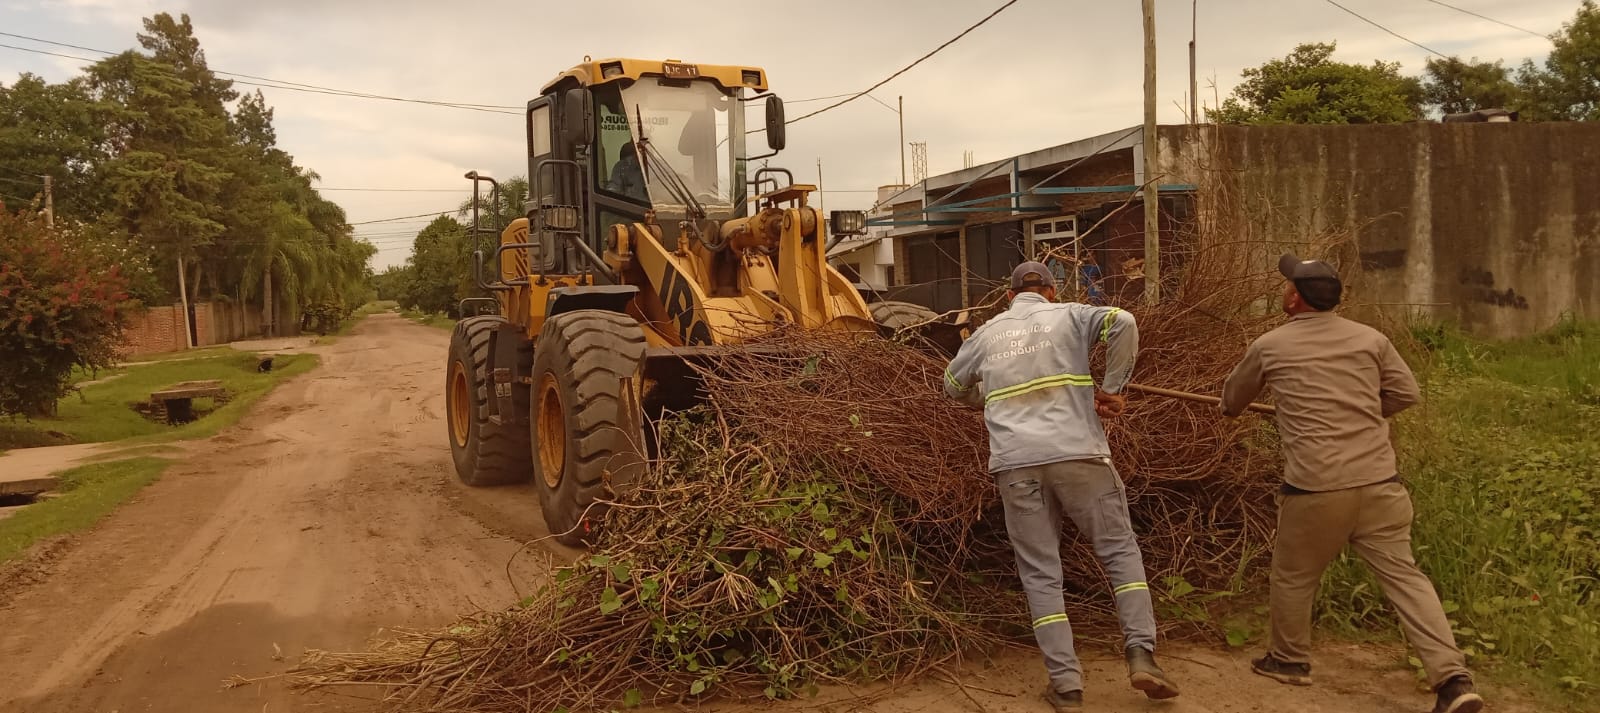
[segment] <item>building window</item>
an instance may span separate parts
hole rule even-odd
[[[856,283],[861,282],[860,270],[858,266],[852,263],[842,263],[838,265],[838,269],[841,273],[849,282]]]
[[[895,280],[895,268],[892,264],[885,268],[885,286],[893,286],[897,284]]]

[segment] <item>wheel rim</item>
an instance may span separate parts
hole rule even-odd
[[[456,360],[452,365],[447,407],[452,431],[451,436],[457,448],[466,448],[470,421],[471,387],[462,362]]]
[[[565,414],[559,387],[553,373],[545,373],[541,379],[537,403],[535,428],[538,454],[541,467],[541,476],[547,486],[554,491],[560,484],[563,476],[565,461],[566,432],[564,420]]]

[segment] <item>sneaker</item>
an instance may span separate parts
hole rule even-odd
[[[1471,679],[1466,676],[1458,676],[1448,680],[1436,690],[1437,700],[1433,713],[1477,713],[1483,709],[1484,701],[1475,691]]]
[[[1269,653],[1260,658],[1252,661],[1251,666],[1254,672],[1285,684],[1304,686],[1308,686],[1312,684],[1309,664],[1283,662]]]
[[[1084,709],[1082,690],[1076,690],[1065,692],[1058,692],[1052,687],[1047,687],[1041,697],[1058,713],[1064,713],[1070,711],[1080,711]]]
[[[1156,663],[1151,651],[1139,646],[1127,647],[1125,654],[1129,669],[1130,683],[1134,688],[1143,692],[1148,698],[1160,700],[1173,698],[1179,696],[1179,690]]]

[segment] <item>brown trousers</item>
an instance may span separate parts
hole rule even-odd
[[[1469,675],[1436,591],[1414,561],[1410,538],[1414,510],[1407,490],[1400,483],[1383,483],[1344,490],[1280,496],[1278,531],[1272,562],[1270,602],[1272,656],[1287,663],[1310,663],[1313,603],[1325,569],[1348,543],[1371,568],[1386,595],[1398,612],[1405,637],[1416,650],[1433,688],[1456,676]]]

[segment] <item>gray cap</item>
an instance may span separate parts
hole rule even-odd
[[[1048,267],[1041,263],[1034,261],[1029,261],[1018,265],[1014,270],[1011,277],[1011,290],[1018,290],[1031,287],[1049,287],[1053,289],[1056,287],[1052,273]]]
[[[1297,291],[1309,306],[1322,311],[1330,310],[1341,302],[1342,294],[1342,282],[1336,269],[1324,261],[1318,260],[1303,260],[1292,254],[1285,254],[1280,257],[1279,270],[1282,275],[1294,283]]]

